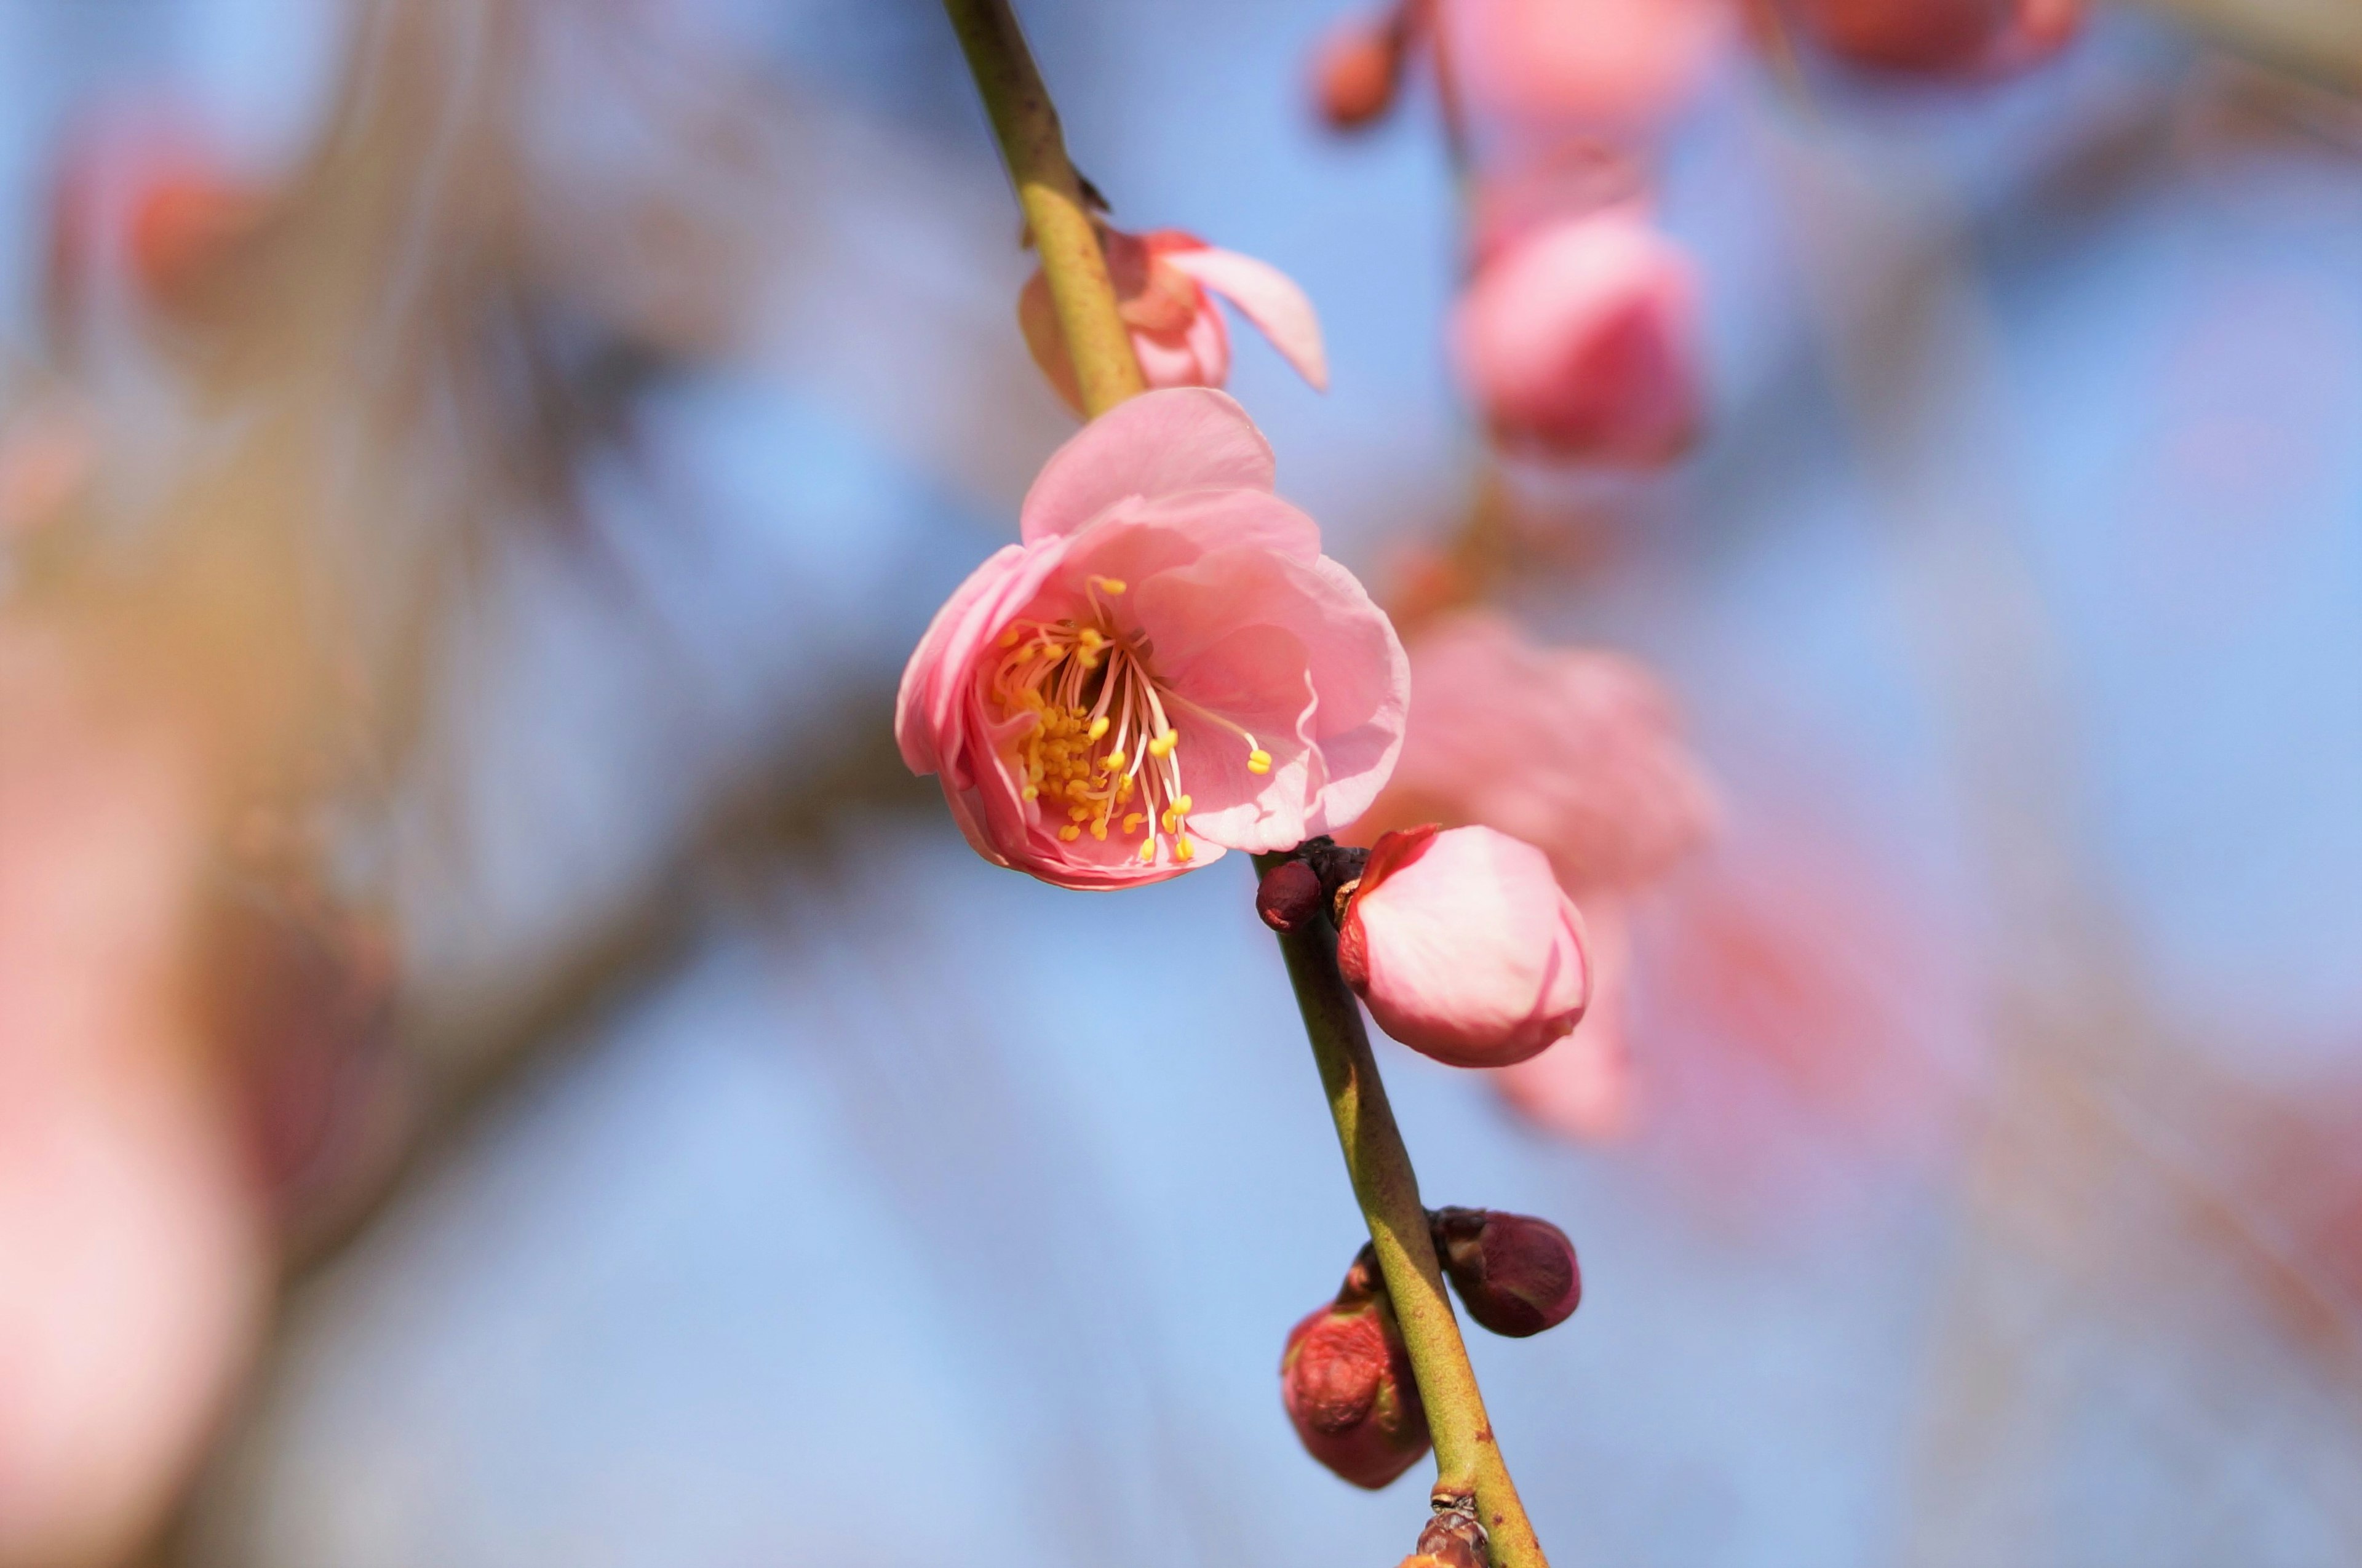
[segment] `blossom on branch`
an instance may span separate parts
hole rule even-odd
[[[1275,494],[1270,446],[1233,399],[1209,389],[1178,389],[1137,396],[1094,421],[1050,458],[1022,504],[1021,543],[1003,547],[975,571],[937,613],[906,668],[897,705],[897,741],[913,772],[937,774],[962,832],[985,857],[1065,888],[1107,889],[1166,879],[1230,850],[1282,851],[1361,815],[1385,783],[1399,750],[1408,695],[1408,664],[1389,622],[1350,572],[1321,554],[1318,525]]]
[[[1211,297],[1220,295],[1261,330],[1296,370],[1317,390],[1327,387],[1327,363],[1317,315],[1303,290],[1278,270],[1256,259],[1212,247],[1180,230],[1160,230],[1136,236],[1101,224],[1099,233],[1120,310],[1147,385],[1153,389],[1225,385],[1231,362],[1229,332]],[[1038,267],[1020,294],[1019,319],[1029,350],[1054,390],[1079,414],[1084,407],[1046,277]]]

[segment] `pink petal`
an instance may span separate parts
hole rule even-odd
[[[1275,467],[1270,445],[1235,400],[1216,390],[1192,387],[1151,392],[1128,401],[1094,420],[1050,458],[1027,495],[1021,510],[1021,536],[1026,543],[1072,533],[1129,497],[1151,499],[1192,490],[1241,489],[1271,491],[1275,486]]]
[[[1182,722],[1189,790],[1199,806],[1191,819],[1209,841],[1255,852],[1286,848],[1358,816],[1383,786],[1397,754],[1408,694],[1408,667],[1389,622],[1348,571],[1325,557],[1308,562],[1257,549],[1232,547],[1134,586],[1129,608],[1154,646],[1158,675],[1182,698],[1252,732],[1275,762],[1269,774],[1248,774],[1246,742],[1210,720]]]
[[[1163,262],[1191,276],[1203,286],[1226,298],[1263,333],[1308,382],[1320,391],[1328,388],[1328,369],[1317,313],[1302,289],[1279,270],[1249,256],[1212,248],[1170,251],[1160,258]]]

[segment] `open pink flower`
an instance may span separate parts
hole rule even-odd
[[[1700,416],[1695,288],[1689,262],[1680,249],[1629,209],[1612,206],[1531,229],[1482,265],[1455,310],[1451,338],[1461,378],[1500,444],[1511,450],[1539,457],[1648,466],[1672,461],[1693,441]]]
[[[1137,236],[1102,226],[1102,241],[1122,315],[1149,388],[1225,385],[1231,359],[1228,330],[1210,296],[1218,293],[1251,320],[1310,384],[1325,391],[1328,370],[1317,316],[1304,292],[1282,272],[1261,260],[1215,248],[1180,230],[1161,230]],[[1081,414],[1082,403],[1045,277],[1038,267],[1021,293],[1018,315],[1034,360],[1067,404]]]
[[[1533,1056],[1574,1029],[1590,997],[1590,974],[1581,916],[1560,887],[1543,853],[1530,845],[1483,826],[1441,830],[1431,824],[1383,835],[1374,845],[1339,932],[1340,969],[1385,1032],[1401,1043],[1449,1065],[1471,1067],[1501,1066]]]
[[[1734,31],[1731,8],[1722,0],[1452,0],[1444,9],[1454,64],[1478,113],[1517,124],[1633,133],[1651,128],[1687,100]]]
[[[1409,671],[1390,624],[1348,571],[1320,553],[1318,525],[1275,495],[1270,447],[1234,400],[1207,388],[1143,393],[1095,420],[1050,458],[1022,504],[1021,544],[1003,547],[974,572],[936,615],[906,668],[897,706],[897,740],[913,772],[938,774],[954,815],[980,855],[1064,887],[1098,889],[1166,878],[1230,849],[1282,850],[1358,817],[1385,783],[1400,746]]]
[[[1786,0],[1786,9],[1802,29],[1827,50],[1853,63],[1888,71],[1937,75],[1981,75],[2015,69],[2045,58],[2072,38],[2081,24],[2081,0]]]

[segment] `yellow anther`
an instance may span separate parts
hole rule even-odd
[[[1246,764],[1248,770],[1254,775],[1267,774],[1272,767],[1272,758],[1267,751],[1259,748],[1251,752]]]
[[[1171,810],[1175,816],[1185,815],[1194,808],[1194,799],[1186,793],[1175,799],[1171,804]]]
[[[1036,800],[1039,795],[1039,789],[1031,783],[1023,787],[1022,797],[1025,801],[1031,801]]]
[[[1194,845],[1188,838],[1185,836],[1176,839],[1175,849],[1175,859],[1185,863],[1194,859]]]
[[[1057,836],[1061,841],[1072,843],[1078,839],[1082,830],[1077,826],[1070,824],[1060,829]]]
[[[1120,596],[1127,591],[1127,583],[1122,580],[1102,577],[1096,577],[1092,580],[1099,589],[1112,596]]]
[[[1069,807],[1069,816],[1071,821],[1078,823],[1088,820],[1094,813],[1090,806],[1078,804]]]
[[[1145,820],[1144,813],[1132,812],[1125,815],[1122,821],[1121,831],[1128,835],[1139,831],[1141,825]]]
[[[1167,728],[1149,742],[1148,750],[1153,756],[1161,759],[1169,756],[1177,746],[1179,736],[1176,729]]]
[[[1089,832],[1095,840],[1104,842],[1108,836],[1109,827],[1106,819],[1102,818],[1090,824]]]
[[[1153,861],[1154,855],[1154,841],[1153,837],[1142,842],[1138,858],[1143,864]]]
[[[1129,759],[1124,752],[1119,749],[1108,754],[1102,762],[1102,768],[1110,771],[1120,769],[1125,767]]]
[[[1087,734],[1088,741],[1095,743],[1103,737],[1111,726],[1111,719],[1104,714],[1091,720]]]
[[[999,640],[999,646],[1006,647],[1012,647],[1020,641],[1021,633],[1019,628],[1012,625],[1002,635]]]

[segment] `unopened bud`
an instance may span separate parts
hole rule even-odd
[[[1281,1367],[1284,1402],[1300,1440],[1310,1454],[1343,1479],[1373,1491],[1389,1485],[1418,1461],[1430,1446],[1426,1419],[1403,1341],[1385,1293],[1358,1266],[1337,1299],[1297,1323],[1288,1338]]]
[[[1485,1532],[1470,1513],[1454,1509],[1438,1513],[1424,1529],[1412,1556],[1406,1559],[1399,1568],[1489,1568]]]
[[[1283,933],[1303,931],[1321,913],[1323,890],[1320,876],[1303,861],[1292,859],[1276,866],[1262,878],[1256,892],[1256,911],[1267,926]]]
[[[1356,17],[1339,24],[1319,42],[1313,64],[1313,83],[1317,105],[1323,120],[1334,129],[1357,129],[1382,117],[1390,109],[1398,91],[1405,52],[1401,28],[1387,19],[1376,22]]]
[[[1529,1337],[1561,1323],[1578,1308],[1581,1297],[1581,1275],[1573,1245],[1561,1229],[1540,1218],[1489,1210],[1447,1208],[1430,1215],[1432,1232],[1440,1260],[1472,1319],[1489,1331],[1509,1337]]]

